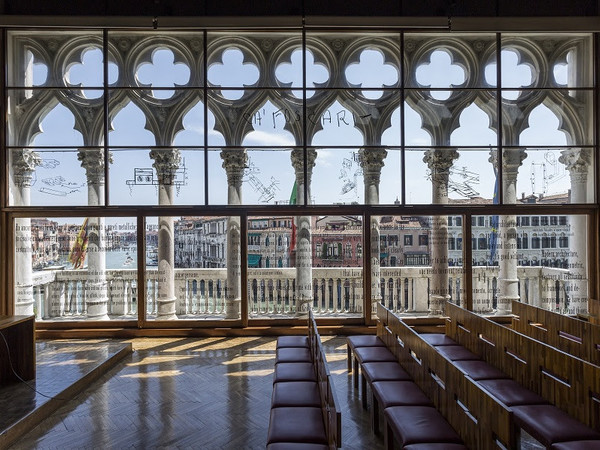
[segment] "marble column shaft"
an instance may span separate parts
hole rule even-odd
[[[240,218],[232,216],[228,218],[227,225],[227,247],[226,251],[227,265],[226,317],[228,319],[239,319],[241,312],[241,230]],[[228,205],[242,205],[242,184],[244,171],[247,166],[248,158],[246,151],[242,149],[230,149],[221,151],[221,157],[223,160],[223,167],[226,171],[228,183]]]
[[[158,279],[157,320],[167,320],[176,319],[176,302],[174,272],[174,221],[172,216],[160,216],[158,227]],[[155,149],[150,152],[150,156],[154,161],[153,166],[156,170],[159,184],[158,196],[159,205],[173,205],[175,175],[181,161],[180,151],[176,149]]]
[[[15,315],[34,315],[33,281],[32,274],[32,245],[31,222],[30,218],[15,218]],[[30,206],[30,190],[34,171],[41,163],[41,159],[38,153],[27,149],[13,149],[11,153],[11,175],[13,200],[14,206]]]

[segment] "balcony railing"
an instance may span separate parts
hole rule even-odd
[[[36,320],[82,320],[86,318],[86,298],[90,282],[87,270],[46,270],[32,273]],[[181,319],[224,319],[226,305],[227,269],[193,269],[175,269],[176,315]],[[359,317],[363,315],[362,268],[313,268],[313,309],[316,315],[335,317]],[[248,308],[250,318],[293,317],[296,311],[296,268],[249,268],[248,273]],[[432,275],[432,267],[395,267],[381,269],[379,295],[372,296],[396,313],[411,315],[428,314],[429,287]],[[565,313],[568,307],[567,282],[569,270],[541,267],[518,267],[519,297],[526,303]],[[111,319],[136,319],[138,311],[138,286],[136,270],[106,270],[108,301],[108,314]],[[499,283],[497,267],[473,267],[473,311],[485,313],[495,309]],[[147,269],[146,274],[146,316],[152,320],[157,311],[158,274],[156,269]],[[449,289],[452,303],[463,304],[465,297],[462,267],[449,267]]]

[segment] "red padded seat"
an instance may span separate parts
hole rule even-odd
[[[403,450],[468,450],[468,447],[462,444],[452,443],[422,443],[418,444],[414,444],[403,447]]]
[[[585,440],[600,440],[600,433],[583,424],[555,406],[546,404],[548,405],[530,405],[516,406],[512,407],[513,415],[515,424],[523,429],[542,444],[548,447],[552,444],[561,442]]]
[[[385,361],[381,362],[371,362],[362,364],[362,373],[366,380],[370,383],[377,381],[402,381],[400,380],[408,381],[412,380],[409,374],[402,368],[398,362]]]
[[[271,407],[285,407],[300,406],[321,407],[320,393],[317,382],[311,381],[294,381],[292,382],[282,382],[274,383],[273,388]]]
[[[549,448],[552,450],[600,450],[600,440],[584,440],[580,441],[576,441],[564,442],[554,444]]]
[[[386,347],[361,347],[354,350],[356,360],[361,364],[372,362],[397,362],[397,359],[393,353]]]
[[[511,407],[513,406],[526,405],[547,404],[548,402],[542,397],[530,390],[522,386],[517,382],[511,379],[498,379],[494,380],[482,380],[478,381],[478,384],[497,398],[507,406]]]
[[[357,335],[355,336],[348,336],[346,339],[347,344],[351,349],[362,347],[385,347],[385,343],[376,335]]]
[[[425,333],[420,335],[420,337],[431,345],[434,346],[457,345],[459,344],[445,334],[433,333]]]
[[[454,361],[454,365],[471,378],[476,381],[480,380],[509,378],[508,375],[497,368],[482,360],[462,360],[458,361]]]
[[[423,406],[433,406],[430,400],[414,382],[410,381],[381,381],[372,383],[372,391],[382,409],[394,406],[406,405]]]
[[[281,363],[275,364],[274,377],[273,383],[295,381],[316,381],[317,379],[313,364],[305,362],[299,362],[295,363]]]
[[[454,443],[461,444],[463,443],[460,437],[457,433],[434,407],[424,406],[395,406],[384,409],[384,416],[388,426],[401,445],[401,447],[419,443]]]
[[[301,443],[289,443],[277,442],[279,443],[274,443],[267,445],[266,450],[329,450],[329,446],[321,444]]]
[[[480,357],[470,351],[464,347],[459,345],[446,345],[444,346],[437,346],[436,350],[447,358],[451,361],[470,360],[480,360]]]
[[[323,420],[323,414],[321,408],[313,407],[280,407],[271,409],[270,422],[268,431],[267,444],[278,442],[289,442],[323,444],[328,443]]]
[[[310,350],[307,348],[278,348],[276,351],[276,363],[308,362],[312,362],[312,358]]]
[[[279,336],[277,340],[277,348],[289,348],[302,347],[309,348],[309,344],[308,337],[300,335],[298,336]]]

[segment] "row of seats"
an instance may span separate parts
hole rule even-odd
[[[267,450],[321,450],[341,448],[341,413],[338,409],[333,381],[328,369],[324,349],[311,311],[309,315],[308,336],[282,336],[277,339],[276,358],[267,445]]]
[[[455,450],[467,448],[456,431],[452,428],[434,406],[430,398],[425,394],[400,365],[397,358],[378,336],[363,335],[347,337],[348,359],[348,369],[353,372],[355,388],[358,388],[358,375],[360,370],[362,382],[362,405],[367,408],[367,385],[371,392],[371,420],[374,433],[379,433],[380,411],[383,411],[386,431],[384,438],[386,448],[393,449],[394,439],[398,441],[401,447],[407,449],[442,449]]]
[[[502,335],[517,336],[520,341],[543,355],[536,356],[549,363],[559,356],[565,358],[563,364],[568,364],[570,357],[542,343],[514,332],[452,304],[448,304],[446,310],[449,316],[445,334],[423,334],[422,338],[434,347],[463,372],[510,409],[514,426],[526,432],[547,448],[564,450],[571,449],[600,449],[600,432],[580,422],[555,405],[551,404],[546,397],[555,398],[554,394],[542,392],[543,396],[525,387],[513,379],[505,372],[483,360],[479,355],[466,348],[452,337],[463,338],[467,342],[477,341],[481,345],[495,353],[502,353],[506,361],[506,353],[513,353],[511,359],[518,355],[514,351],[506,352],[507,347],[513,347]],[[568,383],[547,371],[544,373],[554,384],[548,386]],[[511,368],[518,364],[527,364],[527,362],[514,360],[507,368]],[[581,398],[583,399],[592,393],[583,392]],[[546,370],[541,366],[533,369],[541,371]],[[596,369],[586,364],[591,371]]]

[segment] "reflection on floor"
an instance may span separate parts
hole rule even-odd
[[[132,353],[132,344],[106,340],[57,340],[55,341],[37,341],[36,346],[36,379],[21,383],[14,383],[0,388],[0,448],[5,448],[8,442],[13,442],[16,436],[22,435],[25,430],[29,430],[58,408],[76,395],[125,357]]]
[[[31,431],[19,439],[11,448],[20,449],[43,448],[189,448],[216,449],[265,449],[268,426],[276,339],[272,337],[238,338],[152,338],[131,340],[134,350],[133,355],[124,359],[74,399],[67,403]],[[382,439],[373,437],[369,425],[369,413],[362,409],[359,397],[355,395],[350,376],[347,372],[345,338],[322,336],[342,411],[343,449],[382,449]],[[40,380],[36,384],[37,389],[54,394],[61,390],[52,386],[60,380],[77,374],[66,375],[63,369],[78,368],[91,358],[81,348],[100,346],[100,340],[77,342],[78,352],[67,354],[60,350],[54,351],[46,364],[53,366],[47,388],[41,388]],[[5,410],[15,403],[17,398],[0,391],[0,407]],[[117,341],[103,341],[108,349]],[[38,378],[44,374],[43,366],[38,366]]]

